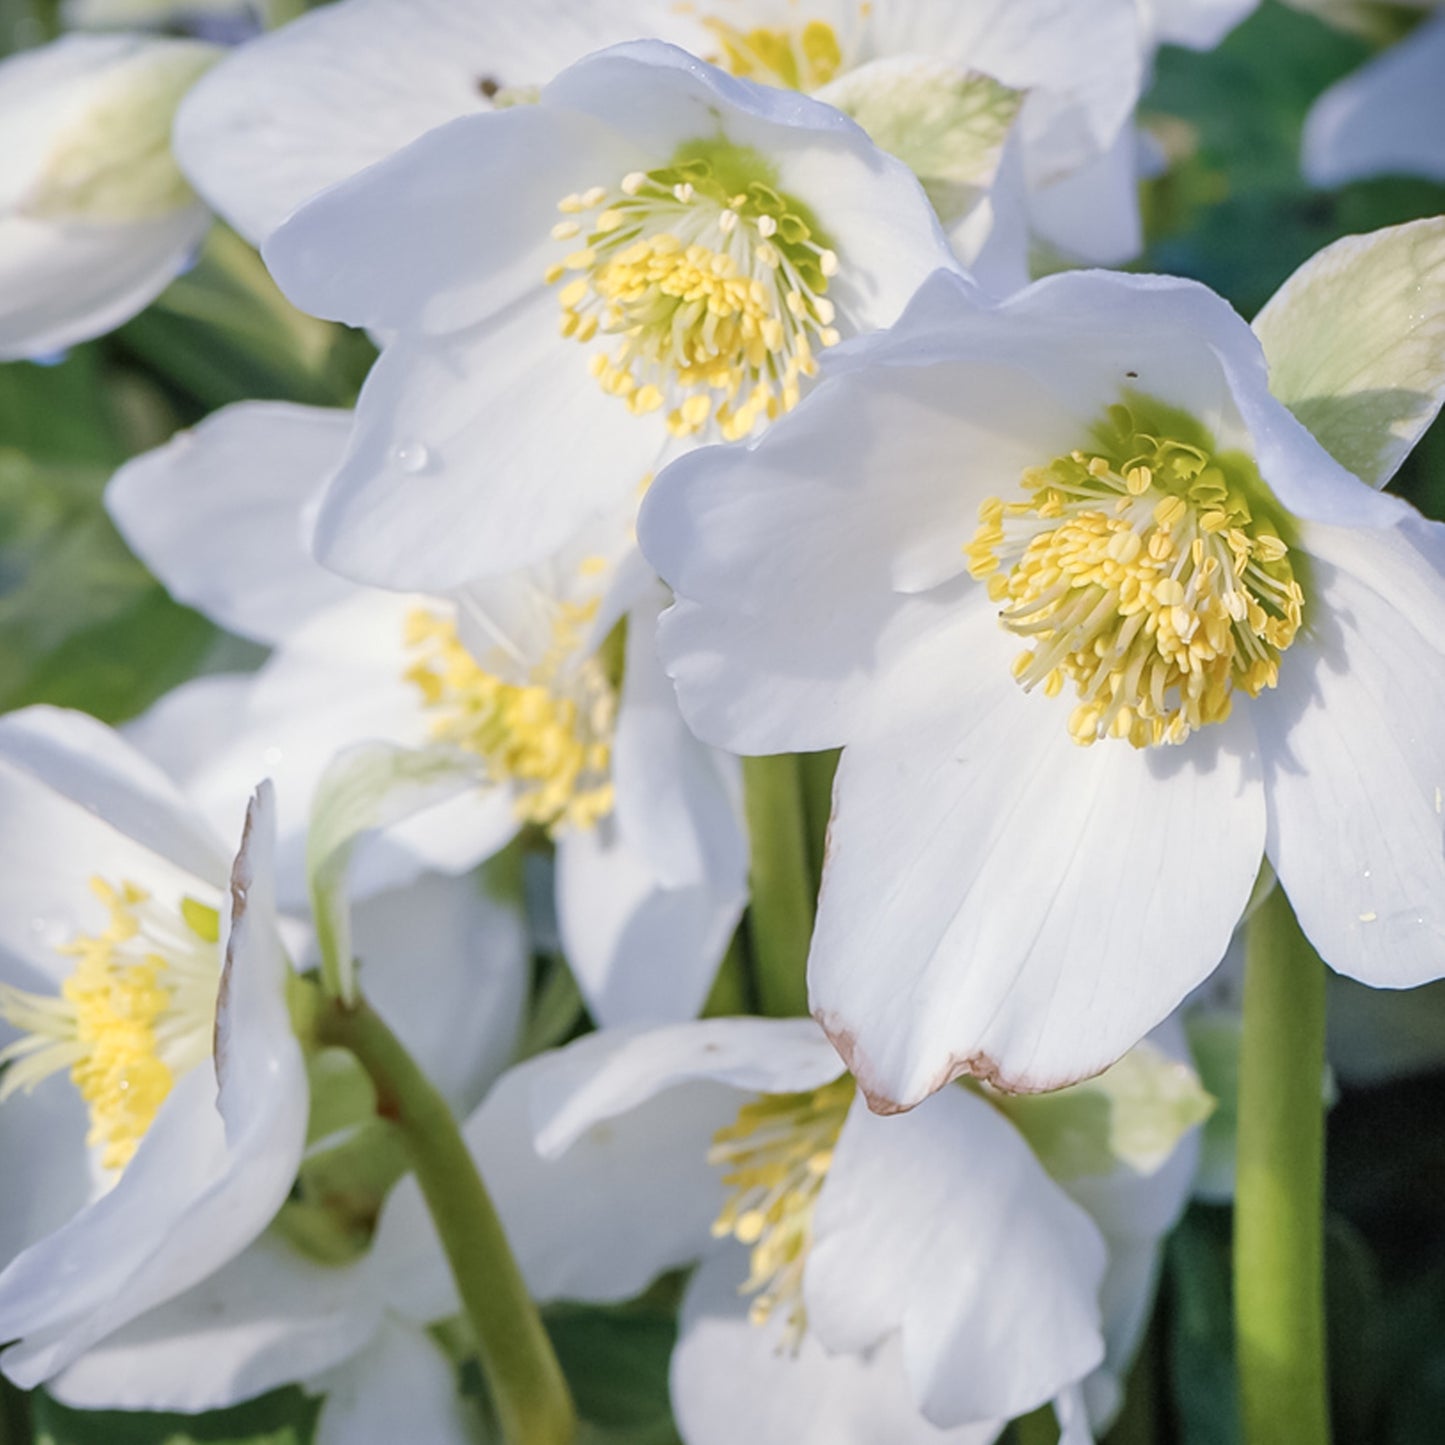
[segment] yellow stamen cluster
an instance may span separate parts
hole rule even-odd
[[[77,963],[57,996],[37,995],[0,984],[0,1015],[23,1035],[0,1053],[7,1070],[0,1084],[0,1101],[65,1068],[90,1110],[89,1144],[100,1148],[103,1167],[118,1171],[127,1165],[178,1077],[208,1055],[219,979],[218,916],[215,909],[190,898],[182,900],[179,916],[156,904],[146,891],[127,881],[116,888],[97,877],[90,885],[110,913],[109,925],[96,935],[79,935],[59,950]]]
[[[743,1105],[734,1123],[716,1132],[708,1156],[709,1162],[724,1169],[723,1182],[731,1192],[711,1231],[716,1238],[732,1237],[750,1248],[750,1272],[741,1292],[753,1295],[749,1315],[755,1326],[767,1322],[779,1309],[786,1311],[786,1338],[796,1348],[807,1322],[802,1297],[803,1270],[812,1241],[814,1208],[832,1160],[832,1153],[856,1089],[851,1075],[846,1075],[812,1092],[761,1096]]]
[[[812,20],[795,29],[759,27],[745,31],[721,19],[709,17],[702,22],[718,40],[720,51],[706,58],[734,75],[779,87],[812,92],[836,78],[844,64],[843,48],[833,27],[824,21]]]
[[[721,438],[736,441],[797,404],[801,380],[817,372],[816,348],[836,345],[835,308],[824,293],[838,269],[836,254],[819,240],[800,208],[763,181],[728,177],[738,189],[722,185],[713,161],[700,156],[659,170],[630,173],[613,192],[600,187],[562,198],[553,237],[575,248],[545,272],[548,284],[560,284],[561,335],[586,345],[602,335],[616,343],[590,357],[591,371],[606,392],[622,399],[635,416],[660,412],[674,437],[694,437],[713,427]]]
[[[1135,747],[1181,742],[1196,728],[1227,719],[1236,687],[1251,696],[1277,683],[1279,662],[1301,625],[1304,595],[1251,465],[1240,456],[1215,457],[1200,429],[1170,416],[1187,440],[1146,429],[1153,402],[1112,408],[1096,454],[1078,451],[1023,474],[1024,501],[987,500],[980,509],[980,527],[966,549],[972,576],[986,579],[1004,626],[1032,644],[1014,662],[1019,683],[1056,697],[1072,681],[1079,699],[1068,724],[1071,736],[1083,746],[1105,737],[1126,739]]]
[[[510,681],[482,668],[460,639],[455,623],[448,617],[419,608],[407,617],[406,645],[421,654],[404,676],[420,689],[425,706],[434,712],[432,734],[482,758],[490,780],[514,786],[518,818],[554,831],[562,827],[592,827],[613,808],[611,752],[616,706],[615,690],[597,656],[580,656],[583,634],[597,612],[595,604],[562,604],[555,621],[553,646],[523,681]]]

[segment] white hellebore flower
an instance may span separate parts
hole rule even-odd
[[[0,173],[0,361],[39,356],[104,333],[140,311],[183,269],[209,225],[209,210],[193,195],[170,152],[171,119],[182,96],[219,54],[212,46],[190,41],[130,36],[71,36],[0,62],[0,127],[5,157]]]
[[[562,941],[595,1016],[610,1022],[688,1018],[698,1011],[745,901],[747,861],[737,762],[699,743],[687,730],[653,649],[656,619],[666,599],[637,554],[630,533],[631,512],[589,528],[568,550],[535,567],[442,594],[407,595],[350,584],[318,567],[303,550],[303,533],[320,485],[339,461],[349,433],[349,415],[274,404],[234,406],[120,470],[107,492],[107,505],[127,539],[176,596],[276,651],[255,678],[200,678],[162,700],[130,733],[224,827],[260,775],[278,781],[283,898],[303,903],[308,819],[319,782],[335,754],[351,744],[381,740],[412,748],[448,746],[458,759],[450,798],[378,834],[359,851],[351,884],[363,894],[404,881],[425,866],[460,872],[499,850],[527,823],[547,830],[556,839],[558,912]]]
[[[234,51],[188,96],[176,119],[175,145],[182,167],[217,212],[257,245],[302,203],[456,117],[530,102],[542,84],[579,59],[610,44],[653,36],[678,41],[692,29],[668,0],[402,0],[334,0]]]
[[[389,338],[359,400],[355,432],[316,518],[316,555],[343,574],[383,585],[443,589],[543,561],[592,525],[630,506],[665,452],[712,438],[741,438],[791,408],[840,338],[891,323],[928,273],[953,262],[926,197],[906,167],[876,149],[846,116],[811,100],[734,80],[669,46],[650,42],[615,48],[578,63],[542,89],[537,103],[456,119],[306,205],[268,241],[264,254],[282,286],[303,309],[370,328]]]
[[[1153,43],[1153,19],[1128,0],[953,0],[893,0],[882,6],[851,0],[716,0],[690,7],[659,0],[511,0],[340,0],[238,52],[196,89],[177,118],[177,148],[189,176],[218,210],[258,243],[300,203],[453,117],[534,100],[542,84],[589,51],[620,41],[653,38],[674,42],[730,73],[782,89],[807,91],[855,116],[879,144],[915,168],[949,225],[961,258],[991,283],[1008,290],[1026,281],[1031,231],[1068,255],[1100,263],[1125,260],[1140,248],[1131,117]],[[1181,28],[1197,30],[1200,0],[1173,0],[1164,8],[1185,11]]]
[[[957,254],[980,282],[1003,294],[1028,282],[1031,245],[1037,240],[1074,262],[1116,263],[1136,255],[1142,243],[1137,197],[1137,147],[1131,119],[1154,47],[1150,17],[1131,0],[953,0],[894,0],[886,5],[857,0],[716,0],[686,8],[695,29],[680,42],[730,72],[773,85],[804,90],[854,116],[876,142],[915,169],[947,226]]]
[[[286,1004],[289,969],[280,941],[271,877],[273,820],[269,787],[258,791],[228,884],[228,855],[164,777],[105,726],[82,715],[36,707],[0,718],[0,1028],[7,1040],[0,1054],[0,1141],[7,1161],[0,1221],[0,1339],[16,1342],[2,1356],[5,1374],[26,1388],[52,1376],[113,1331],[202,1280],[240,1253],[268,1224],[290,1191],[303,1150],[308,1102],[307,1075]]]
[[[1011,1120],[1008,1102],[970,1086],[948,1088],[907,1118],[878,1118],[863,1105],[835,1053],[812,1021],[736,1019],[594,1034],[507,1074],[466,1129],[536,1297],[619,1300],[640,1292],[657,1273],[702,1260],[687,1292],[672,1370],[673,1409],[687,1445],[914,1445],[984,1445],[1012,1417],[1053,1400],[1086,1441],[1084,1394],[1096,1423],[1110,1416],[1152,1292],[1157,1246],[1186,1199],[1194,1146],[1179,1141],[1208,1108],[1190,1069],[1147,1044],[1129,1083],[1084,1105],[1067,1095],[1043,1102],[1059,1112]],[[1053,1179],[1029,1143],[1046,1137],[1067,1180]]]
[[[324,1398],[314,1437],[318,1445],[391,1445],[410,1438],[431,1445],[465,1445],[478,1437],[468,1404],[459,1396],[453,1362],[426,1328],[459,1312],[447,1290],[424,1296],[413,1287],[417,1257],[435,1246],[408,1204],[398,1211],[387,1200],[406,1163],[389,1125],[374,1118],[372,1097],[350,1056],[332,1049],[313,1059],[321,1102],[296,1187],[276,1223],[242,1253],[194,1287],[113,1333],[48,1383],[48,1391],[73,1408],[205,1411],[228,1406],[293,1382]],[[474,879],[431,879],[366,901],[356,908],[355,930],[367,995],[460,1117],[473,1110],[513,1056],[524,1015],[530,958],[518,911],[483,894]],[[354,1110],[338,1109],[349,1084],[357,1096]]]
[[[931,281],[893,332],[858,342],[799,413],[748,449],[712,449],[681,460],[654,487],[641,512],[641,543],[680,599],[664,619],[659,642],[688,720],[702,738],[748,754],[844,746],[808,978],[813,1008],[878,1109],[907,1108],[962,1073],[1025,1090],[1051,1089],[1100,1071],[1155,1025],[1218,963],[1267,853],[1308,937],[1336,970],[1381,986],[1406,987],[1445,972],[1445,851],[1442,847],[1445,689],[1445,530],[1356,478],[1275,398],[1260,341],[1227,305],[1201,285],[1166,278],[1076,273],[1043,281],[1001,306],[987,309],[948,275]],[[1257,323],[1279,355],[1272,379],[1344,454],[1380,464],[1382,481],[1438,409],[1445,376],[1442,222],[1349,241],[1303,269]],[[1367,275],[1349,259],[1376,246],[1389,254]],[[1413,268],[1426,251],[1436,257],[1429,287]],[[1350,295],[1367,297],[1374,314],[1352,312]]]
[[[1301,161],[1306,178],[1315,186],[1330,187],[1382,175],[1410,175],[1445,183],[1445,31],[1445,10],[1424,18],[1409,35],[1330,87],[1316,100],[1306,118]]]

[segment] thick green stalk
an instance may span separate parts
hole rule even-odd
[[[827,833],[831,818],[833,783],[840,756],[837,750],[798,755],[798,765],[804,806],[810,862],[815,886],[820,885],[826,851]]]
[[[1014,1445],[1057,1445],[1059,1438],[1059,1430],[1052,1406],[1045,1405],[1029,1414],[1014,1421],[1012,1427]]]
[[[704,1018],[735,1016],[752,1012],[747,967],[740,931],[734,935],[719,967],[702,1012]]]
[[[1323,1267],[1323,1209],[1325,973],[1323,965],[1301,933],[1282,890],[1277,889],[1247,923],[1243,1032],[1240,1054],[1234,1254],[1234,1300],[1242,1414],[1247,1445],[1327,1445],[1329,1438]]]
[[[806,962],[812,931],[816,896],[809,862],[807,836],[797,758],[791,755],[743,758],[745,801],[751,848],[749,936],[761,1011],[770,1017],[807,1014]]]
[[[451,1110],[382,1019],[362,999],[352,1008],[335,1001],[318,1019],[320,1041],[349,1049],[368,1072],[377,1090],[377,1112],[397,1124],[459,1290],[507,1445],[570,1445],[578,1427],[568,1388],[537,1310],[527,1290],[494,1207]]]

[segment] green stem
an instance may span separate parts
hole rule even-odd
[[[820,885],[826,848],[827,832],[831,818],[833,785],[839,758],[837,749],[798,756],[798,766],[804,806],[809,856],[815,888]]]
[[[751,846],[749,932],[761,1012],[774,1017],[807,1014],[806,964],[813,924],[815,895],[808,858],[807,836],[797,759],[791,755],[743,758],[745,804]]]
[[[1247,1445],[1327,1445],[1329,1438],[1323,1275],[1323,1208],[1325,971],[1300,930],[1282,890],[1276,890],[1247,923],[1243,1031],[1240,1055],[1234,1255],[1234,1299],[1242,1414]]]
[[[751,1012],[746,962],[740,931],[733,937],[721,962],[702,1012],[704,1018],[735,1016]]]
[[[388,1027],[363,999],[351,1008],[336,1001],[318,1018],[320,1041],[349,1049],[367,1071],[376,1088],[378,1113],[396,1123],[456,1281],[507,1445],[568,1445],[576,1436],[576,1417],[568,1389],[535,1304],[529,1295],[489,1195],[449,1107]]]

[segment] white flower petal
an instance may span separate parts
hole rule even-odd
[[[865,1355],[831,1355],[807,1332],[795,1352],[774,1328],[754,1326],[747,1317],[747,1301],[738,1291],[746,1273],[743,1251],[725,1251],[703,1262],[687,1287],[670,1375],[673,1408],[681,1434],[692,1445],[846,1445],[991,1445],[1003,1428],[1003,1420],[941,1430],[925,1419],[910,1394],[895,1336]]]
[[[670,1023],[691,1019],[701,1010],[719,963],[736,928],[747,897],[746,877],[708,879],[669,888],[611,820],[605,820],[594,828],[570,830],[558,840],[556,886],[558,921],[563,948],[592,1017],[603,1027],[643,1023]]]
[[[900,597],[962,574],[979,502],[1030,464],[1076,445],[1086,422],[1048,404],[1028,377],[974,361],[931,366],[922,293],[911,315],[916,356],[876,370],[857,365],[875,344],[870,338],[791,416],[749,448],[708,448],[672,463],[649,491],[639,519],[639,538],[646,554],[682,599],[662,620],[658,645],[689,723],[701,737],[741,752],[811,750],[840,744],[901,647],[938,624],[946,600]],[[978,303],[941,275],[924,290],[941,308],[978,309]]]
[[[64,1076],[44,1080],[31,1092],[18,1092],[0,1105],[0,1156],[8,1162],[0,1177],[0,1264],[4,1264],[66,1222],[88,1202],[94,1190],[85,1142],[89,1122],[84,1102]],[[0,1040],[8,1043],[14,1035],[8,1026],[0,1025]]]
[[[199,610],[230,631],[270,644],[280,643],[307,618],[351,598],[355,589],[311,560],[304,537],[309,506],[341,459],[351,425],[350,413],[264,402],[232,405],[120,469],[107,487],[106,508],[127,542],[177,599]]]
[[[304,1380],[358,1354],[380,1327],[385,1302],[364,1265],[325,1265],[306,1258],[270,1232],[207,1279],[110,1335],[49,1382],[49,1392],[73,1408],[199,1412],[227,1407],[287,1384]]]
[[[422,1330],[388,1320],[365,1352],[314,1383],[327,1392],[314,1436],[315,1445],[395,1445],[398,1441],[413,1440],[431,1445],[475,1445],[481,1429],[474,1404],[462,1395],[457,1370],[439,1345]]]
[[[1439,413],[1445,394],[1445,217],[1433,217],[1359,236],[1345,237],[1315,254],[1289,277],[1252,323],[1269,361],[1271,389],[1337,460],[1370,485],[1384,486]]]
[[[1013,646],[986,606],[975,605],[909,656],[880,692],[877,722],[846,747],[837,777],[831,844],[809,966],[812,1005],[878,1108],[907,1108],[959,1073],[974,1073],[1026,1091],[1055,1088],[1099,1071],[1147,1033],[1220,960],[1257,873],[1263,845],[1264,807],[1249,727],[1239,718],[1198,733],[1184,747],[1140,752],[1111,739],[1081,750],[1066,733],[1070,699],[1025,694],[1008,671]]]
[[[961,1088],[944,1090],[911,1115],[881,1119],[857,1102],[844,1125],[818,1202],[804,1284],[809,1326],[828,1349],[862,1353],[896,1330],[901,1331],[903,1364],[924,1413],[938,1425],[1010,1418],[1036,1407],[1092,1369],[1104,1356],[1097,1294],[1106,1263],[1104,1245],[1091,1221],[1047,1176],[1018,1132],[983,1099]]]
[[[446,341],[393,341],[374,367],[362,392],[351,447],[323,502],[314,538],[318,557],[342,574],[384,585],[439,591],[540,561],[632,496],[657,459],[665,433],[655,419],[635,417],[591,377],[583,347],[561,348],[556,335],[557,298],[542,288],[539,270],[536,290],[512,312]],[[559,446],[556,432],[537,418],[566,417],[574,446]]]
[[[0,1338],[25,1338],[5,1354],[6,1373],[25,1388],[48,1378],[118,1328],[204,1279],[248,1245],[273,1218],[295,1178],[304,1143],[308,1102],[305,1066],[290,1023],[286,997],[287,963],[281,949],[270,873],[275,826],[268,788],[260,789],[233,872],[231,917],[216,1025],[216,1080],[203,1066],[180,1078],[114,1189],[11,1264],[0,1278]]]
[[[701,744],[682,721],[674,691],[656,654],[657,619],[667,595],[657,584],[628,615],[627,653],[612,753],[618,832],[630,851],[646,862],[660,885],[673,889],[706,882],[714,889],[740,894],[746,887],[748,846],[741,814],[741,784],[736,761]]]
[[[1317,99],[1306,118],[1301,165],[1309,182],[1326,188],[1382,174],[1406,174],[1445,182],[1445,90],[1438,81],[1445,66],[1445,15],[1424,20],[1417,31],[1330,87]]]
[[[236,228],[257,243],[301,203],[457,116],[489,108],[486,89],[522,89],[544,83],[565,65],[606,44],[647,34],[672,20],[669,7],[638,4],[457,5],[454,0],[343,0],[280,28],[237,50],[195,89],[177,114],[176,152],[193,183]]]
[[[1122,127],[1116,139],[1101,155],[1052,183],[1028,192],[1027,209],[1031,230],[1067,255],[1098,265],[1116,265],[1137,256],[1143,247],[1142,221],[1139,210],[1139,140],[1133,125]]]
[[[1411,511],[1397,526],[1384,528],[1342,528],[1311,524],[1301,529],[1302,548],[1311,558],[1319,558],[1360,581],[1396,610],[1428,643],[1445,650],[1445,541],[1445,523],[1429,520]]]
[[[363,984],[369,1002],[379,1011],[458,1114],[468,1113],[512,1058],[525,1013],[530,974],[528,939],[519,910],[487,895],[485,881],[473,876],[450,878],[428,875],[406,888],[381,893],[356,905],[355,924]]]
[[[96,876],[114,885],[128,880],[164,898],[178,899],[188,892],[218,893],[226,875],[225,851],[170,782],[110,729],[84,714],[37,706],[0,718],[0,958],[8,981],[21,987],[48,991],[74,968],[74,960],[57,952],[79,932],[92,932],[104,925],[106,913],[87,885]]]
[[[356,591],[350,602],[322,613],[297,631],[254,676],[241,679],[196,679],[165,697],[127,730],[139,747],[179,779],[210,821],[225,829],[239,816],[249,790],[265,775],[276,781],[279,808],[278,883],[285,907],[305,904],[305,850],[310,809],[320,779],[338,750],[372,739],[420,749],[429,742],[429,722],[418,689],[403,676],[411,661],[404,645],[404,623],[418,599],[371,591]],[[458,795],[361,841],[353,865],[350,884],[356,897],[405,884],[429,868],[460,873],[493,854],[517,831],[510,795],[500,789],[467,785]]]
[[[157,219],[110,223],[42,222],[18,215],[0,219],[0,361],[43,356],[105,333],[124,323],[150,303],[188,264],[209,227],[211,214],[199,205]]]
[[[299,307],[318,316],[376,330],[448,335],[493,317],[541,286],[543,273],[555,257],[550,235],[562,197],[626,173],[642,159],[639,152],[594,120],[552,106],[526,105],[500,112],[461,117],[425,135],[401,151],[319,195],[271,235],[264,246],[265,261],[283,290]]]
[[[1313,618],[1288,653],[1277,691],[1255,704],[1269,799],[1269,855],[1306,935],[1332,968],[1376,986],[1410,987],[1445,973],[1445,763],[1439,743],[1439,719],[1445,715],[1445,658],[1436,639],[1427,640],[1367,582],[1319,561],[1312,570]]]
[[[815,1024],[805,1019],[720,1018],[651,1029],[618,1029],[587,1036],[549,1057],[548,1067],[537,1072],[530,1099],[538,1150],[552,1158],[569,1149],[598,1124],[629,1113],[665,1091],[705,1081],[752,1093],[789,1093],[813,1089],[838,1077],[844,1068]]]
[[[193,42],[130,36],[69,36],[0,62],[0,143],[7,160],[0,182],[0,360],[47,354],[110,330],[144,307],[181,270],[209,224],[209,213],[189,196],[158,143],[180,90],[208,64],[214,51]]]
[[[695,1082],[606,1114],[594,1113],[591,1124],[541,1155],[538,1151],[537,1093],[555,1093],[554,1072],[575,1073],[572,1049],[531,1060],[503,1076],[484,1105],[466,1124],[466,1136],[496,1203],[530,1290],[539,1299],[621,1300],[637,1294],[659,1273],[694,1260],[708,1246],[710,1225],[723,1201],[720,1173],[705,1160],[712,1134],[736,1115],[737,1092],[712,1082]]]

